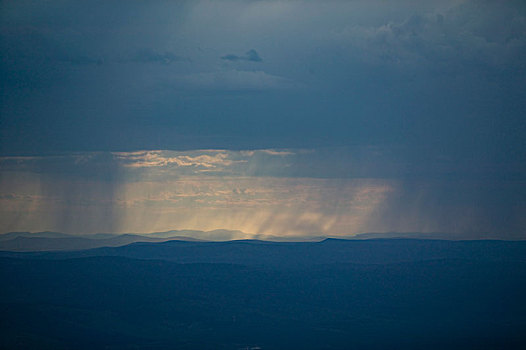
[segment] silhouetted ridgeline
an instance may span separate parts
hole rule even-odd
[[[320,242],[274,242],[251,240],[243,240],[219,242],[199,242],[175,240],[158,243],[139,242],[119,247],[106,247],[84,250],[52,252],[0,252],[0,256],[21,257],[34,257],[50,259],[61,259],[96,256],[118,256],[139,259],[161,259],[181,263],[220,263],[263,266],[274,266],[279,268],[338,263],[378,264],[439,259],[462,259],[491,261],[495,260],[526,261],[526,241],[490,241],[486,240],[462,241],[399,239],[353,240],[327,239]]]
[[[0,291],[0,347],[10,349],[37,348],[60,349],[73,348],[146,349],[301,349],[413,349],[432,348],[520,349],[526,347],[526,242],[486,241],[382,240],[346,241],[330,239],[321,242],[283,243],[256,241],[204,242],[173,241],[158,243],[135,243],[127,246],[56,252],[0,252],[0,277],[4,284]]]

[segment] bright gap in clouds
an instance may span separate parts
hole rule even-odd
[[[525,210],[519,199],[523,196],[521,184],[516,182],[496,182],[468,172],[464,169],[451,169],[447,162],[434,163],[423,172],[399,162],[383,150],[370,147],[356,150],[276,150],[272,149],[241,151],[213,150],[79,153],[53,156],[25,157],[5,157],[1,159],[0,214],[3,232],[51,230],[72,233],[121,232],[136,232],[141,233],[179,229],[209,230],[222,229],[243,231],[230,238],[320,236],[343,236],[366,232],[442,232],[473,237],[497,235],[502,238],[525,238]],[[443,173],[457,173],[444,179]]]

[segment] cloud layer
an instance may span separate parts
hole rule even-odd
[[[505,154],[517,149],[523,156],[526,151],[519,145],[523,135],[524,85],[526,54],[526,11],[521,1],[496,2],[475,0],[421,1],[400,0],[394,5],[379,1],[332,1],[326,3],[299,1],[224,1],[219,4],[207,1],[133,3],[124,7],[113,1],[90,6],[73,1],[63,1],[60,6],[21,1],[3,4],[0,31],[2,47],[0,65],[3,95],[1,110],[3,119],[0,149],[4,154],[78,150],[103,150],[301,147],[399,143],[413,149],[429,138],[442,151],[452,144],[463,153],[470,147],[486,153],[489,141],[494,140],[495,154]]]

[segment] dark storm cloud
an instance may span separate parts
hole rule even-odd
[[[235,62],[238,61],[262,62],[263,61],[261,57],[259,55],[256,50],[252,49],[245,53],[245,55],[239,56],[241,55],[229,54],[225,55],[221,57],[221,59]]]
[[[367,45],[367,50],[363,51],[364,58],[378,60],[378,63],[403,65],[428,63],[438,69],[446,71],[457,68],[461,68],[478,69],[511,65],[524,68],[523,58],[526,45],[526,24],[524,14],[509,8],[497,6],[490,3],[480,2],[476,4],[467,2],[462,5],[441,13],[414,14],[402,22],[391,22],[378,27],[367,28],[361,27],[350,27],[339,33],[360,46]]]
[[[522,182],[467,180],[454,181],[440,180],[424,181],[422,180],[402,181],[398,188],[377,210],[376,214],[371,217],[372,222],[381,223],[379,230],[426,232],[434,231],[466,233],[473,237],[479,237],[509,239],[523,239],[526,232],[524,217],[526,194],[526,185]]]
[[[145,148],[246,148],[378,145],[401,147],[410,150],[407,158],[456,157],[473,153],[508,157],[526,153],[521,143],[524,127],[521,111],[525,108],[524,78],[526,13],[522,2],[461,1],[425,2],[400,1],[394,7],[383,2],[368,1],[319,3],[306,1],[246,2],[132,2],[125,8],[112,1],[90,7],[79,2],[67,1],[51,8],[35,3],[13,2],[2,11],[1,41],[2,111],[1,150],[4,154],[50,150],[129,150]],[[257,63],[258,71],[227,69],[217,62],[217,57],[248,63]],[[235,53],[236,47],[252,47],[265,54],[264,62],[255,50],[242,55]],[[126,62],[146,63],[132,67]]]

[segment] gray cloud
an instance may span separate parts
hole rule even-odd
[[[143,50],[138,50],[135,54],[130,60],[134,62],[147,63],[156,63],[169,64],[180,61],[186,61],[187,59],[183,57],[177,55],[172,52],[166,51],[163,53],[150,49],[141,49]]]
[[[193,89],[224,91],[260,91],[293,88],[297,85],[289,79],[267,73],[263,71],[226,70],[225,70],[216,72],[204,73],[198,73],[186,76],[176,79],[176,83],[182,87]]]
[[[526,49],[526,14],[513,5],[486,1],[468,1],[441,11],[433,11],[415,14],[401,21],[390,21],[379,26],[347,25],[342,29],[332,32],[334,43],[346,43],[350,54],[357,54],[365,61],[381,64],[412,65],[419,64],[439,65],[442,70],[468,65],[484,65],[488,67],[496,67],[508,64],[523,66]]]
[[[241,55],[229,54],[222,56],[221,59],[235,62],[239,61],[262,62],[263,61],[261,57],[259,55],[256,50],[252,49],[245,53],[245,55]]]

